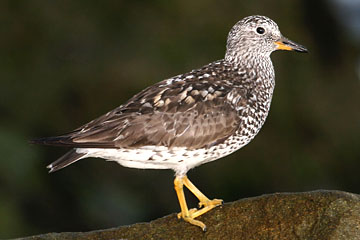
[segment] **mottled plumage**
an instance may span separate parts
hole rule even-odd
[[[239,149],[251,141],[260,130],[268,114],[275,84],[273,67],[270,57],[270,53],[278,49],[299,51],[304,52],[305,48],[288,40],[282,36],[275,22],[266,17],[260,16],[250,16],[238,22],[230,31],[227,42],[227,50],[224,59],[211,63],[200,68],[159,82],[141,91],[124,104],[83,126],[69,133],[62,136],[39,139],[33,142],[42,144],[73,147],[74,149],[53,163],[49,165],[50,171],[55,171],[83,158],[90,157],[98,157],[115,161],[126,167],[164,169],[173,169],[176,173],[175,187],[181,184],[181,189],[177,191],[182,210],[181,217],[191,223],[205,228],[205,225],[194,218],[219,204],[217,201],[211,203],[204,195],[200,195],[186,177],[188,170],[201,164],[221,158]],[[199,210],[191,212],[181,202],[181,193],[183,184],[193,192],[205,206],[205,211]]]

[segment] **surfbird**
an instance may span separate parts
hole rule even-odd
[[[260,130],[268,114],[275,84],[274,70],[270,55],[275,50],[291,50],[299,52],[307,52],[306,48],[282,36],[276,23],[266,16],[248,16],[236,23],[228,34],[225,57],[195,70],[166,79],[146,88],[118,107],[102,116],[64,135],[33,140],[33,143],[57,146],[72,147],[70,151],[49,165],[50,172],[56,171],[84,158],[93,157],[114,161],[125,167],[144,169],[171,169],[175,171],[174,185],[181,209],[178,217],[205,230],[206,226],[197,217],[222,204],[222,200],[217,199],[211,200],[198,190],[186,175],[189,170],[195,167],[218,159],[230,154],[248,144]],[[199,200],[199,209],[188,209],[183,190],[185,185]]]

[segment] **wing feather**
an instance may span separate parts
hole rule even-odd
[[[228,76],[229,72],[218,74],[219,79],[215,81],[211,76],[200,80],[196,78],[185,81],[172,81],[168,84],[169,80],[165,80],[145,89],[133,97],[125,104],[79,128],[68,134],[58,137],[38,139],[34,142],[50,145],[67,146],[82,148],[135,148],[147,145],[173,147],[185,147],[189,149],[194,149],[208,147],[222,142],[237,131],[241,125],[241,117],[238,111],[239,103],[246,105],[247,97],[247,92],[238,84],[226,82],[223,78],[235,79],[235,76]],[[240,82],[244,76],[237,76]],[[236,95],[236,103],[234,103],[233,95]],[[212,67],[211,71],[217,70]],[[188,74],[195,74],[195,71]],[[222,69],[218,71],[226,71]],[[185,74],[182,78],[186,78]]]

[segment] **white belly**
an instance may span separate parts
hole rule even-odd
[[[220,158],[232,153],[248,143],[250,139],[238,139],[230,138],[223,143],[206,149],[198,149],[190,150],[185,148],[179,147],[168,149],[170,148],[159,146],[146,146],[135,149],[119,149],[97,148],[76,148],[77,152],[86,154],[83,158],[91,157],[102,158],[111,161],[115,161],[125,167],[144,169],[173,169],[178,177],[180,175],[185,175],[188,170],[197,166]]]

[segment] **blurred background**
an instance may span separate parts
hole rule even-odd
[[[311,53],[276,52],[272,56],[277,76],[275,93],[269,117],[263,128],[253,142],[231,156],[189,171],[189,178],[210,198],[222,198],[226,202],[273,192],[295,192],[328,189],[360,193],[360,19],[360,2],[356,0],[311,0],[241,1],[237,0],[119,1],[40,1],[7,1],[0,2],[0,173],[0,238],[10,238],[50,232],[75,231],[88,231],[152,220],[179,211],[178,202],[173,187],[173,172],[169,170],[141,170],[125,168],[115,163],[96,159],[86,159],[53,174],[48,174],[46,166],[65,153],[67,149],[29,145],[28,140],[32,138],[57,135],[70,131],[116,107],[147,86],[166,78],[191,70],[224,57],[227,33],[234,24],[245,16],[259,14],[268,16],[277,22],[285,36],[306,46]],[[189,206],[196,206],[196,199],[188,193]]]

